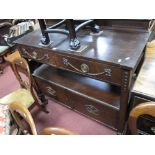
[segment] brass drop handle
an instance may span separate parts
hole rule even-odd
[[[89,71],[89,66],[85,64],[81,64],[81,69],[83,73],[88,73]]]
[[[33,59],[37,59],[37,54],[34,50],[32,53],[32,57]]]
[[[24,48],[22,48],[23,54],[27,55],[28,56],[33,59],[40,61],[44,60],[48,60],[49,58],[48,54],[47,53],[42,56],[41,58],[37,58],[38,56],[37,52],[33,51],[31,56],[31,54],[29,54],[29,52]]]
[[[56,96],[56,91],[50,87],[46,87],[49,94],[55,96]]]
[[[110,77],[112,76],[112,71],[110,68],[106,68],[102,69],[105,70],[103,72],[95,73],[88,73],[89,71],[89,66],[86,64],[81,64],[81,70],[72,65],[67,58],[63,58],[63,62],[65,66],[69,66],[75,70],[81,73],[84,73],[91,76],[96,76],[104,74],[105,76]]]
[[[92,114],[95,115],[99,115],[99,109],[98,109],[94,106],[90,104],[86,104],[85,106],[86,110],[87,111]]]

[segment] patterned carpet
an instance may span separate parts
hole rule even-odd
[[[53,101],[49,100],[49,105],[48,103],[47,108],[49,112],[48,114],[41,111],[36,107],[31,112],[35,122],[37,129],[39,135],[44,127],[52,126],[63,127],[72,130],[72,131],[82,135],[114,135],[117,133],[116,132],[107,127],[88,118],[63,106],[60,104]],[[9,66],[6,65],[2,75],[0,75],[0,97],[2,97],[7,94],[11,92],[19,87],[19,85],[15,78],[14,74]]]

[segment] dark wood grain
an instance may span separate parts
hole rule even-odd
[[[133,29],[134,30],[112,30],[105,28],[107,29],[103,29],[103,33],[102,34],[98,36],[94,35],[90,35],[90,32],[80,32],[78,35],[81,41],[81,44],[84,44],[88,46],[88,49],[81,53],[77,53],[75,52],[69,51],[69,45],[68,47],[69,37],[68,39],[65,35],[59,34],[50,34],[50,39],[54,42],[50,46],[46,47],[40,45],[40,38],[41,34],[40,30],[35,31],[31,33],[16,41],[19,45],[25,45],[37,48],[53,51],[57,53],[61,53],[66,55],[71,56],[71,55],[79,58],[89,59],[101,62],[105,62],[119,66],[121,65],[122,66],[130,68],[134,68],[147,42],[149,36],[149,32],[148,31],[140,32]]]

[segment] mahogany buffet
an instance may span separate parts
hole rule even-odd
[[[141,63],[144,54],[144,50],[150,34],[148,30],[148,21],[142,20],[137,21],[127,20],[96,20],[90,21],[77,32],[75,30],[76,35],[65,35],[72,33],[72,29],[68,31],[64,28],[66,33],[59,33],[60,29],[53,30],[56,27],[61,25],[61,21],[49,31],[45,22],[41,20],[41,29],[32,32],[17,40],[16,43],[17,47],[24,58],[31,59],[42,64],[32,73],[35,80],[42,94],[58,101],[65,106],[109,127],[114,129],[119,133],[123,133],[125,126],[129,101],[130,92],[133,82],[134,77],[137,72],[138,67]],[[71,36],[74,36],[78,42],[78,46],[76,49],[72,43]],[[98,28],[97,31],[92,31],[92,25]],[[86,21],[82,21],[81,24],[86,23]],[[43,36],[45,40],[41,40]],[[47,43],[46,37],[49,39]],[[73,29],[76,26],[72,26]]]

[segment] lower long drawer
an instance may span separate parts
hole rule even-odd
[[[80,112],[80,113],[85,115],[91,118],[92,118],[97,121],[115,129],[117,129],[118,111],[117,109],[107,106],[106,103],[97,101],[98,100],[90,99],[89,97],[83,96],[79,94],[70,91],[68,92],[69,100],[70,104],[74,105],[74,110]]]

